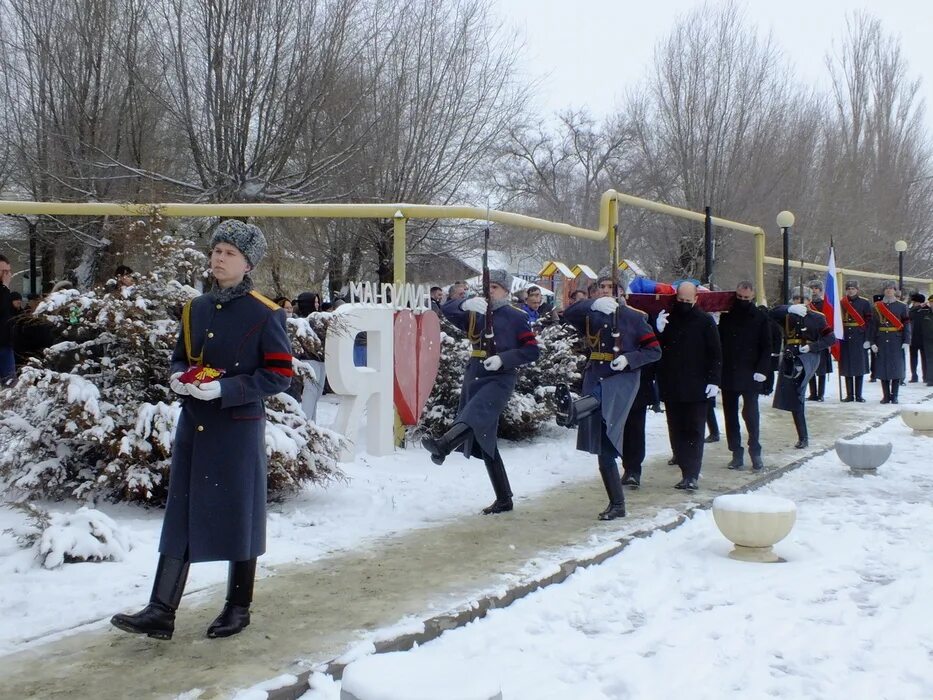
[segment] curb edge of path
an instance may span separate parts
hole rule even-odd
[[[507,607],[516,601],[546,587],[564,582],[576,571],[600,564],[623,551],[631,542],[649,537],[659,531],[670,532],[694,517],[698,511],[708,510],[713,506],[711,500],[688,508],[670,520],[623,536],[605,550],[593,555],[569,559],[558,564],[558,571],[548,576],[528,581],[508,589],[504,593],[486,595],[468,603],[465,610],[443,613],[424,620],[422,632],[400,634],[392,638],[373,642],[376,654],[411,650],[416,644],[420,646],[441,636],[446,631],[458,628],[485,617],[490,610]],[[268,700],[296,700],[310,689],[309,678],[313,672],[322,672],[339,681],[345,668],[350,662],[341,662],[336,658],[310,669],[292,667],[281,672],[295,676],[297,680],[293,683],[266,691]],[[717,495],[737,494],[750,492],[799,468],[812,459],[834,451],[834,445],[810,452],[787,464],[769,471],[740,486]],[[899,408],[895,413],[878,419],[855,432],[837,439],[852,440],[901,416]],[[926,394],[919,403],[929,401],[933,394]]]

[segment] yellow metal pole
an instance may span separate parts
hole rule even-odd
[[[755,281],[757,301],[758,305],[766,303],[764,269],[765,245],[765,233],[762,229],[754,234],[755,276]]]
[[[395,283],[402,284],[406,282],[406,219],[401,211],[396,211],[393,220],[393,247],[394,279]]]

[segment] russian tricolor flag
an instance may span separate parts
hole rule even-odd
[[[823,311],[826,317],[828,326],[833,330],[836,340],[831,349],[832,356],[838,361],[840,356],[843,333],[841,306],[838,296],[837,275],[834,252],[834,248],[831,244],[829,251],[828,269],[824,283],[825,293]]]

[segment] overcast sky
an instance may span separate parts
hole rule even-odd
[[[675,18],[702,4],[702,0],[493,0],[506,24],[514,27],[525,40],[526,71],[537,77],[546,76],[539,97],[540,107],[548,113],[570,106],[587,106],[594,115],[603,116],[619,104],[626,88],[642,78],[651,62],[655,44],[667,35]],[[828,86],[824,57],[843,34],[846,14],[859,10],[867,10],[882,21],[885,31],[899,36],[912,76],[923,78],[921,94],[926,104],[926,121],[933,132],[933,1],[924,0],[752,0],[745,4],[748,16],[762,31],[772,31],[802,80],[813,85]]]

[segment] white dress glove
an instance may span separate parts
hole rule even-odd
[[[715,398],[719,393],[719,387],[715,385],[709,384],[705,388],[706,398]]]
[[[871,343],[868,341],[864,341],[863,345],[863,349],[867,349],[871,348]]]
[[[908,343],[903,343],[902,345],[902,349],[905,350],[909,350],[910,346],[910,344]]]
[[[877,353],[879,348],[878,347],[877,345],[873,344],[872,343],[871,348],[872,352]]]
[[[658,313],[656,323],[656,327],[659,332],[663,332],[668,322],[669,311],[663,310]]]
[[[208,401],[221,398],[222,392],[219,380],[196,386],[192,384],[188,385],[188,389],[191,396],[200,400]]]
[[[482,297],[471,297],[462,303],[461,307],[464,311],[473,312],[484,315],[486,314],[488,307],[487,301]]]
[[[484,368],[488,371],[497,371],[502,368],[503,364],[501,357],[497,355],[493,355],[483,361]]]
[[[799,316],[804,317],[807,313],[807,307],[803,304],[793,304],[788,307],[788,312]]]
[[[758,373],[757,372],[753,374],[753,381],[758,382],[763,382],[766,380],[766,376],[764,374]]]
[[[614,314],[619,305],[617,301],[610,297],[600,297],[594,301],[591,308],[595,311],[609,315]]]
[[[619,355],[611,361],[610,365],[611,369],[617,371],[621,371],[625,369],[629,364],[627,358],[623,355]]]
[[[176,372],[170,376],[170,389],[177,394],[184,396],[189,395],[188,385],[179,381],[179,377],[184,373],[180,372]]]
[[[802,354],[806,354],[812,351],[808,344],[805,344],[800,346],[799,352]]]

